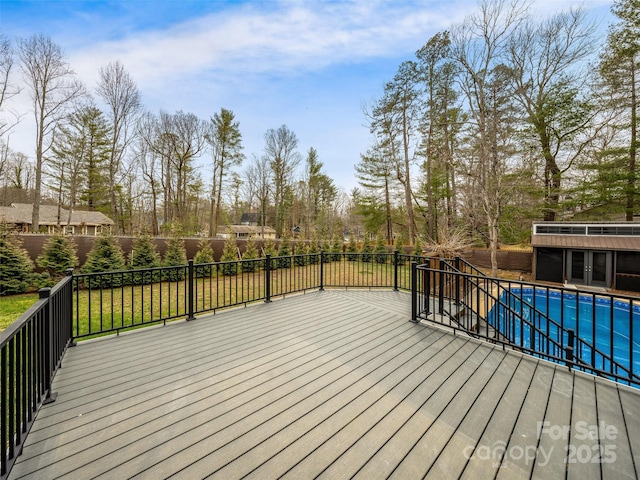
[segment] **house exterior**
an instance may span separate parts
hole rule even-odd
[[[532,244],[534,252],[533,265],[533,273],[536,280],[591,286],[630,291],[640,292],[640,222],[619,222],[615,223],[603,222],[543,222],[533,224]]]
[[[39,223],[41,229],[46,233],[51,234],[61,231],[67,234],[96,236],[103,232],[108,232],[115,222],[101,212],[73,210],[71,216],[71,221],[68,223],[69,211],[54,205],[41,205]],[[24,233],[29,232],[32,222],[33,204],[12,203],[8,206],[0,206],[0,223],[14,226],[16,230]]]
[[[268,226],[246,225],[231,225],[229,226],[218,226],[218,236],[225,239],[233,236],[237,239],[246,239],[250,238],[261,239],[276,239],[276,230]]]

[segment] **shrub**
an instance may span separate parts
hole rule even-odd
[[[351,234],[349,238],[349,242],[347,246],[347,260],[350,261],[357,261],[358,257],[357,253],[358,251],[357,244],[354,236]]]
[[[369,235],[365,233],[365,237],[360,251],[361,255],[360,257],[361,261],[366,263],[371,262],[372,258],[371,254],[373,250],[371,243],[369,239]]]
[[[76,267],[78,263],[78,258],[76,254],[76,248],[75,244],[71,238],[58,234],[52,236],[45,242],[41,254],[37,257],[36,262],[41,268],[47,269],[50,275],[55,277],[64,275],[67,269]]]
[[[161,259],[152,238],[149,234],[143,232],[134,239],[132,250],[130,256],[130,267],[133,269],[151,269],[159,267],[162,265]],[[145,284],[154,282],[160,280],[160,271],[155,270],[153,271],[135,272],[131,274],[131,280],[133,284]]]
[[[343,246],[343,242],[338,234],[333,235],[333,239],[330,251],[331,253],[331,261],[340,261],[342,257]]]
[[[277,250],[274,242],[270,237],[264,244],[263,249],[263,253],[265,257],[269,254],[272,258],[273,257],[277,255]],[[272,261],[271,265],[272,269],[274,267],[273,263]],[[265,267],[266,269],[266,264]]]
[[[318,256],[319,251],[317,238],[313,236],[310,241],[307,247],[306,252],[308,255],[307,260],[309,264],[317,264],[319,261],[319,254]]]
[[[228,276],[237,274],[238,249],[234,236],[229,236],[225,241],[222,255],[220,261],[225,262],[221,264],[222,274]]]
[[[166,270],[163,270],[163,279],[170,281],[180,281],[185,279],[185,272],[184,265],[187,264],[186,251],[184,241],[182,238],[175,236],[169,239],[163,262],[164,266],[167,267],[180,266],[180,268],[174,268]]]
[[[126,269],[125,255],[114,237],[107,235],[101,235],[95,239],[94,243],[81,270],[84,273],[101,273]],[[124,275],[112,275],[108,274],[94,277],[85,280],[91,288],[107,288],[120,286],[128,280]]]
[[[325,237],[325,239],[322,244],[322,250],[324,254],[322,258],[324,264],[332,261],[332,256],[330,255],[331,247],[331,246],[329,242]]]
[[[422,251],[422,245],[420,239],[417,237],[416,237],[413,251],[413,255],[418,256],[422,256],[423,252]]]
[[[241,268],[243,272],[252,272],[256,271],[259,267],[259,262],[255,260],[259,257],[259,253],[256,245],[254,240],[251,236],[247,241],[245,251],[242,257],[243,262],[241,264]]]
[[[307,259],[306,255],[307,247],[305,243],[298,242],[296,245],[296,249],[294,259],[294,264],[297,266],[303,266],[307,264]]]
[[[205,264],[210,264],[214,262],[214,255],[209,240],[201,239],[198,245],[198,250],[194,258],[195,270],[195,276],[200,278],[203,277],[211,277],[213,270],[213,265],[202,265]]]
[[[378,235],[376,241],[376,245],[374,253],[375,253],[374,258],[375,262],[379,264],[386,264],[388,260],[388,254],[384,237],[382,235]]]
[[[288,235],[282,238],[278,252],[278,257],[276,263],[277,268],[291,268],[291,258],[290,241]]]
[[[397,235],[394,247],[394,250],[399,253],[398,254],[397,259],[398,257],[398,265],[403,265],[406,263],[406,259],[404,249],[404,243],[403,239],[401,235]]]
[[[7,231],[2,231],[0,234],[0,295],[22,293],[26,291],[30,284],[31,276],[34,266],[26,250],[22,247],[19,239]]]

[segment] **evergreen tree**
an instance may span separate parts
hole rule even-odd
[[[235,238],[230,234],[225,240],[223,251],[220,261],[223,262],[221,266],[222,271],[223,275],[228,276],[237,274],[238,258],[238,250]]]
[[[115,238],[109,235],[101,235],[95,239],[94,243],[81,270],[84,273],[99,273],[122,270],[126,269],[126,263],[124,254],[120,246]],[[85,280],[90,288],[105,288],[121,286],[129,279],[122,275],[103,275],[96,277],[91,277]]]
[[[327,263],[332,261],[332,257],[330,253],[331,249],[331,245],[328,239],[325,238],[322,244],[322,250],[324,254],[323,257],[323,263]]]
[[[268,254],[269,255],[273,258],[277,255],[277,249],[274,241],[270,238],[264,243],[263,247],[263,251],[265,258]],[[271,263],[271,268],[273,268],[274,267],[273,260]]]
[[[369,237],[369,233],[365,233],[364,240],[360,252],[361,253],[360,260],[366,263],[371,262],[372,258],[371,254],[373,250]]]
[[[177,268],[163,271],[164,280],[172,281],[180,281],[185,279],[185,270],[183,266],[187,264],[186,251],[184,241],[181,237],[174,236],[169,240],[163,261],[165,267],[179,266],[181,268]]]
[[[290,241],[289,237],[285,235],[282,239],[279,247],[278,254],[278,258],[276,264],[277,268],[291,268],[291,258]]]
[[[375,254],[374,258],[376,263],[383,264],[387,263],[388,259],[388,253],[387,251],[384,237],[382,235],[378,235],[376,241]]]
[[[33,270],[34,266],[26,250],[22,247],[18,238],[4,229],[0,233],[0,295],[23,293],[27,290],[30,282],[30,277]]]
[[[350,261],[357,261],[358,257],[357,252],[358,254],[358,249],[354,234],[350,234],[348,246],[347,244],[347,260]]]
[[[307,264],[307,260],[306,253],[307,247],[304,242],[297,242],[295,250],[294,262],[296,266],[303,266]]]
[[[145,232],[141,232],[134,240],[130,257],[130,267],[133,269],[150,269],[160,267],[162,264],[160,256],[150,235]],[[132,275],[132,282],[135,284],[144,284],[158,281],[160,277],[159,271],[147,271],[145,272],[137,272]]]
[[[403,239],[401,235],[397,235],[394,247],[394,251],[398,252],[398,264],[400,265],[404,265],[406,260],[404,248],[404,244]],[[415,242],[418,242],[417,238]]]
[[[413,251],[413,255],[416,256],[420,256],[420,258],[423,254],[422,249],[422,243],[420,239],[418,238],[416,238],[416,240]]]
[[[241,264],[243,272],[255,272],[259,267],[259,263],[255,260],[259,257],[259,253],[255,242],[252,236],[247,241],[244,254],[242,256],[243,263]]]
[[[317,264],[319,261],[319,257],[318,252],[319,254],[318,241],[314,234],[306,248],[307,258],[307,262],[310,264]]]
[[[333,241],[330,249],[332,261],[339,261],[342,259],[342,255],[343,243],[341,239],[339,234],[336,233],[333,237]]]
[[[205,264],[210,264],[214,262],[214,254],[209,240],[205,239],[201,239],[198,245],[198,250],[194,258],[195,272],[196,277],[210,277],[212,274],[212,265],[202,265]]]
[[[76,254],[76,246],[71,238],[61,235],[53,235],[45,242],[41,254],[37,257],[36,262],[41,268],[47,269],[52,276],[60,276],[64,275],[67,269],[76,267],[78,263],[78,258]]]

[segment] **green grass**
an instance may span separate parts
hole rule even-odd
[[[0,296],[0,331],[4,330],[12,323],[16,320],[29,308],[38,300],[38,293],[30,293],[25,294],[6,296]]]

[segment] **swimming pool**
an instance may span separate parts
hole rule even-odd
[[[625,369],[637,375],[640,371],[640,300],[630,307],[629,301],[589,294],[582,294],[546,289],[538,289],[528,288],[517,288],[501,292],[498,301],[489,313],[487,321],[511,342],[526,348],[560,358],[564,357],[562,349],[567,345],[569,328],[574,331],[576,337],[575,356],[591,365],[597,370],[615,375],[622,375]]]

